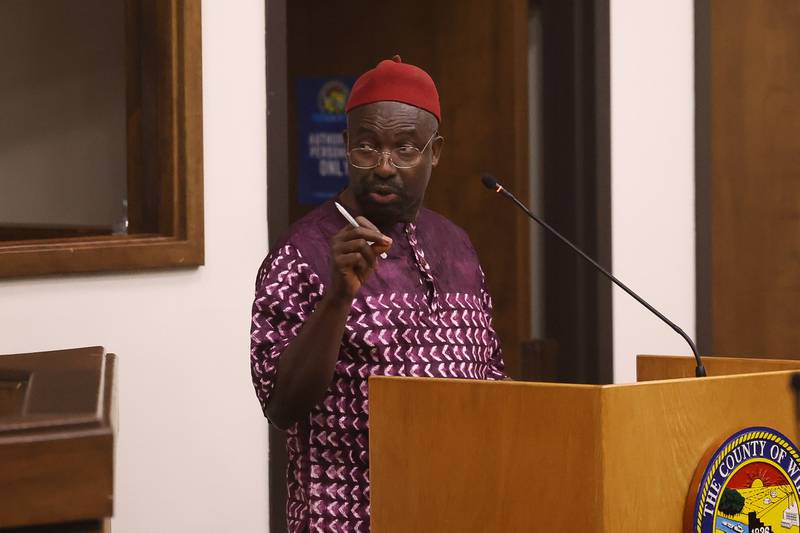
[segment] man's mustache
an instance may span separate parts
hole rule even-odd
[[[386,195],[391,194],[395,194],[403,198],[405,197],[405,192],[403,188],[397,187],[381,183],[383,184],[365,184],[362,190],[364,194],[377,193]]]

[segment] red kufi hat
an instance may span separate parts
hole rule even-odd
[[[363,105],[381,101],[395,101],[405,103],[425,110],[431,113],[441,122],[441,115],[438,91],[430,75],[417,66],[403,63],[399,55],[395,55],[392,60],[383,60],[373,69],[368,71],[359,77],[352,88],[346,107],[346,112]]]

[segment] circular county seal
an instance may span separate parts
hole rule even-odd
[[[340,114],[344,113],[349,91],[345,84],[337,80],[332,80],[325,83],[319,91],[317,101],[318,107],[321,112],[331,114]]]
[[[766,427],[751,427],[740,431],[730,437],[714,450],[707,462],[703,461],[698,468],[687,503],[687,531],[699,533],[800,533],[800,521],[798,515],[798,484],[800,480],[800,455],[796,446],[780,432]]]

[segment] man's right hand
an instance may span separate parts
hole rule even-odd
[[[391,248],[392,240],[383,234],[370,222],[365,218],[360,216],[355,219],[362,227],[354,228],[349,225],[338,232],[331,240],[331,289],[328,293],[328,297],[345,302],[350,303],[371,274],[377,269],[377,257]],[[369,246],[368,241],[374,243]]]

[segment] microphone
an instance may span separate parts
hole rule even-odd
[[[481,178],[483,185],[487,188],[501,194],[512,201],[530,217],[549,232],[554,235],[596,268],[600,272],[651,312],[668,325],[688,343],[694,355],[696,363],[695,376],[700,377],[706,377],[706,371],[694,342],[685,332],[618,279],[548,224],[533,213],[510,192],[501,185],[496,178],[485,173]]]

